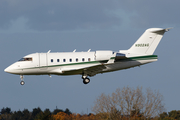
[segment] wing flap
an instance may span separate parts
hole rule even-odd
[[[99,64],[101,65],[96,65],[85,67],[74,68],[64,69],[62,71],[63,74],[74,73],[79,74],[83,74],[83,73],[88,75],[89,76],[93,76],[97,74],[102,72],[104,68],[105,70],[106,68],[104,64]]]
[[[78,66],[74,67],[70,66],[72,67],[59,68],[51,71],[50,73],[53,74],[68,75],[70,75],[83,74],[83,73],[88,75],[89,76],[93,76],[97,74],[102,72],[104,68],[105,70],[106,68],[106,67],[103,63],[99,63],[99,64],[90,65],[85,67],[83,66]]]

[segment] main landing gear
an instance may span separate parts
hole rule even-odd
[[[20,84],[23,85],[25,84],[24,79],[23,81],[24,76],[22,75],[20,75],[21,80]]]
[[[86,76],[88,75],[82,75],[83,82],[84,84],[88,84],[90,81],[90,79]]]

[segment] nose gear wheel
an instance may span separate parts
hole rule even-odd
[[[21,80],[20,84],[23,85],[25,84],[24,79],[23,81],[24,76],[22,75],[20,75]]]

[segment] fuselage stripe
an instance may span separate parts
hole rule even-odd
[[[101,63],[107,63],[108,61],[109,60],[104,60],[102,61],[94,61],[82,62],[76,63],[62,64],[54,65],[44,66],[38,67],[24,68],[22,69],[35,69],[39,68],[54,67],[65,66],[76,65],[87,64],[91,64],[98,63],[96,64]],[[150,55],[148,56],[142,56],[134,57],[130,57],[126,59],[120,59],[116,61],[123,61],[136,60],[134,61],[139,60],[146,60],[157,59],[157,55]],[[115,57],[111,57],[110,59],[115,59]]]

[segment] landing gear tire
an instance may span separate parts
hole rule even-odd
[[[25,84],[24,79],[23,81],[24,76],[22,75],[20,75],[21,80],[20,84],[23,85]]]
[[[90,81],[90,79],[88,78],[84,78],[83,81],[84,84],[88,84]]]
[[[21,81],[20,84],[23,85],[26,83],[23,81]]]

